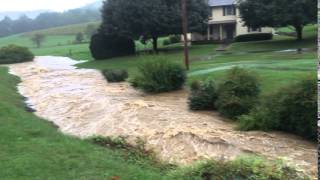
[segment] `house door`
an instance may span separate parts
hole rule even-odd
[[[226,24],[225,27],[226,39],[228,40],[232,40],[234,38],[235,34],[235,25],[233,24]]]

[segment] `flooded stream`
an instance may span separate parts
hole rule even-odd
[[[213,112],[192,112],[187,109],[187,91],[181,91],[156,95],[147,95],[132,88],[126,83],[108,84],[98,70],[82,69],[76,69],[73,65],[79,62],[68,58],[48,57],[38,57],[32,62],[10,65],[10,72],[20,77],[22,81],[19,85],[19,92],[28,99],[28,104],[35,110],[36,115],[55,123],[63,133],[78,136],[83,138],[95,135],[108,136],[126,136],[132,143],[137,138],[143,139],[146,143],[146,147],[155,151],[161,159],[171,162],[185,164],[196,160],[208,158],[223,159],[231,159],[242,154],[257,154],[272,159],[282,159],[289,164],[295,166],[315,177],[317,172],[316,144],[301,139],[295,136],[276,132],[272,133],[258,132],[241,132],[234,130],[235,125]]]

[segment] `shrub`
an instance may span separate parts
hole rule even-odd
[[[14,45],[7,45],[9,46],[2,47],[0,50],[0,64],[17,63],[31,61],[34,59],[34,55],[32,53],[28,48]]]
[[[279,90],[277,93],[270,95],[266,98],[264,100],[259,107],[255,109],[247,116],[240,118],[240,129],[245,130],[280,130],[290,132],[315,141],[317,136],[317,123],[316,119],[317,115],[317,80],[314,78],[306,78],[297,83],[294,84]]]
[[[80,32],[76,34],[75,37],[75,41],[73,42],[78,43],[82,43],[84,40],[84,36],[82,32]]]
[[[219,112],[225,116],[234,119],[239,116],[244,114],[249,113],[250,109],[255,105],[260,91],[259,84],[255,74],[251,74],[250,72],[243,69],[237,68],[232,68],[227,74],[226,78],[223,83],[219,85],[218,92],[218,98],[216,104],[216,108],[217,106]]]
[[[258,41],[271,40],[273,38],[273,34],[271,33],[251,33],[253,34],[248,34],[240,35],[236,37],[235,36],[235,41],[238,42],[243,42],[254,41]]]
[[[97,60],[101,60],[120,56],[133,55],[135,52],[135,44],[133,40],[126,37],[119,36],[113,35],[107,35],[101,34],[100,33],[92,36],[90,44],[90,50],[93,57]]]
[[[166,46],[171,44],[170,40],[169,39],[165,39],[163,42],[163,45]]]
[[[217,180],[268,180],[295,180],[310,179],[304,175],[290,167],[281,162],[271,162],[263,158],[252,156],[243,156],[231,161],[223,162],[225,161],[210,161],[200,162],[192,166],[178,169],[169,174],[172,179],[183,180]]]
[[[118,69],[112,69],[108,70],[103,70],[102,72],[104,76],[107,80],[109,82],[120,82],[125,81],[128,77],[128,72],[126,70]]]
[[[215,83],[212,81],[208,81],[204,82],[194,81],[191,86],[191,95],[190,95],[188,103],[189,103],[189,108],[192,110],[213,110],[215,109],[215,105],[214,105],[217,99],[217,93]]]
[[[150,60],[144,62],[138,66],[139,74],[134,77],[134,78],[130,80],[131,84],[135,87],[143,90],[146,92],[150,92],[155,93],[166,92],[181,89],[184,84],[186,80],[186,72],[183,67],[177,64],[168,61],[162,58],[157,58],[154,60]]]
[[[173,44],[181,42],[181,38],[180,35],[170,35],[169,38],[170,43]]]
[[[196,41],[192,41],[192,43],[191,41],[192,45],[212,45],[212,44],[217,42],[213,40],[212,40],[200,40]]]
[[[172,44],[178,43],[181,42],[181,37],[178,35],[171,35],[167,38],[169,39],[165,39],[163,42],[163,45],[166,46]]]

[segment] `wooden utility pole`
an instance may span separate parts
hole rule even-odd
[[[181,13],[182,17],[182,26],[183,30],[184,44],[184,60],[187,71],[188,70],[190,69],[189,64],[189,57],[188,40],[187,34],[188,32],[188,27],[187,10],[186,0],[181,0],[182,2],[181,1],[182,7],[182,12],[181,10],[182,14]]]

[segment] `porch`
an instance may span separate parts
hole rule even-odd
[[[228,41],[233,40],[236,35],[236,23],[234,22],[229,23],[213,24],[209,24],[207,32],[207,39],[205,40],[220,41]]]

